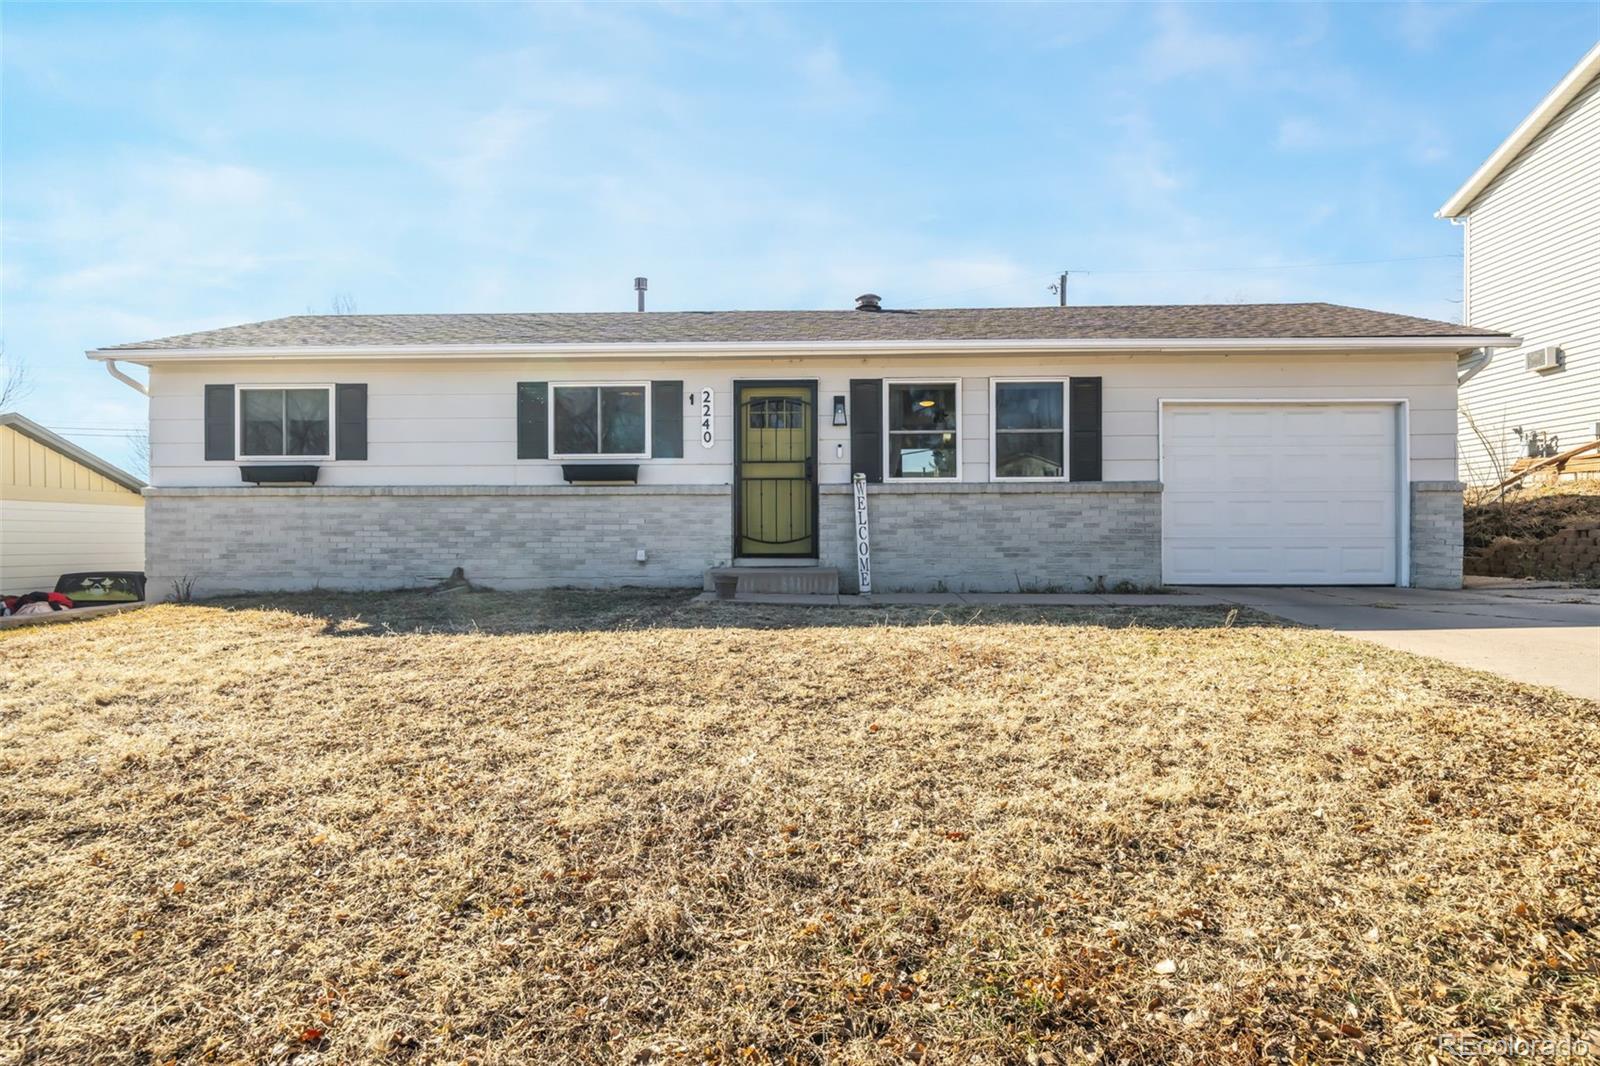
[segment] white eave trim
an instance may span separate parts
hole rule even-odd
[[[1516,128],[1510,135],[1435,214],[1439,218],[1456,218],[1464,214],[1476,199],[1500,174],[1600,72],[1600,43],[1597,43]]]
[[[1482,347],[1517,347],[1521,338],[1476,334],[1426,337],[1126,339],[1116,338],[1006,340],[712,343],[627,343],[471,344],[371,346],[236,347],[205,349],[99,349],[86,352],[89,359],[138,363],[260,360],[465,359],[527,359],[660,357],[694,359],[790,356],[814,357],[871,355],[912,357],[942,354],[1000,355],[1038,353],[1147,353],[1192,352],[1219,353],[1261,351],[1328,353],[1446,350],[1459,353]]]

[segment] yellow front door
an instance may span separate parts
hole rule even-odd
[[[738,552],[739,556],[810,557],[815,555],[814,503],[815,499],[815,388],[811,385],[777,385],[741,384],[738,388],[737,419]]]

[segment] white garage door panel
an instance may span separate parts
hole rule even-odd
[[[1218,405],[1169,405],[1163,414],[1163,568],[1166,582],[1176,584],[1394,584],[1397,576],[1398,497],[1397,416],[1394,405]]]

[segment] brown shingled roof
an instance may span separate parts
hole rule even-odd
[[[1100,339],[1151,339],[1477,337],[1506,335],[1440,321],[1324,303],[1043,307],[856,311],[760,311],[357,315],[297,316],[116,346],[105,351],[194,349],[328,347],[390,347],[420,345],[659,344],[724,344],[728,343]]]

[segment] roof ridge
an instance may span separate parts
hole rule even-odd
[[[1312,307],[1352,307],[1324,301],[1256,301],[1251,302],[1197,303],[1159,303],[1052,305],[953,306],[939,307],[898,307],[886,305],[881,310],[908,313],[1023,311],[1051,313],[1096,310],[1206,309]],[[241,326],[293,320],[320,320],[331,321],[380,318],[462,318],[466,317],[503,318],[551,315],[597,317],[618,315],[632,317],[640,313],[629,308],[609,311],[579,310],[414,312],[302,313],[252,321]],[[656,317],[677,314],[715,314],[736,315],[759,314],[822,314],[855,315],[857,308],[687,308],[648,311],[643,314]],[[1393,314],[1398,312],[1375,311],[1372,313]]]
[[[1349,338],[1490,336],[1494,332],[1422,317],[1320,302],[1101,305],[888,309],[877,313],[838,309],[796,310],[662,311],[449,312],[351,315],[299,315],[112,346],[96,351],[320,348],[324,349],[446,346],[603,345],[835,344],[1092,341],[1324,340]]]

